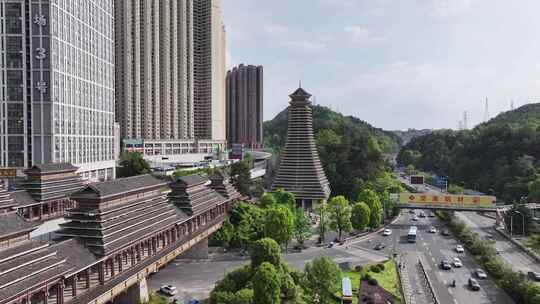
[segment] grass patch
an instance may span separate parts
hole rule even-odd
[[[396,303],[400,303],[399,299],[401,298],[401,294],[399,289],[398,276],[396,268],[395,263],[391,261],[384,262],[385,270],[379,273],[369,272],[371,276],[377,280],[380,286],[388,291],[393,294],[396,298]]]
[[[540,243],[537,242],[534,238],[530,237],[529,237],[526,239],[521,241],[523,245],[529,248],[534,252],[539,255],[540,255]]]
[[[149,298],[149,304],[168,304],[169,302],[167,298],[158,294],[154,293],[152,293]]]

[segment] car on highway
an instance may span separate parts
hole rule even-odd
[[[432,225],[429,229],[429,233],[436,233],[437,231],[437,229],[433,226]]]
[[[383,232],[383,236],[390,236],[392,233],[393,232],[389,229],[384,229]]]
[[[440,267],[444,270],[448,270],[452,269],[452,268],[451,264],[449,260],[443,259],[440,263]]]
[[[415,210],[411,209],[409,210],[409,214],[415,214]]]
[[[383,243],[381,243],[377,244],[374,248],[376,250],[381,250],[385,248],[387,246]]]
[[[538,282],[540,282],[540,274],[539,272],[529,271],[528,273],[528,277],[532,280]]]
[[[169,284],[167,285],[165,285],[160,288],[160,292],[164,294],[165,295],[169,296],[173,296],[177,294],[177,288]]]
[[[479,268],[475,270],[475,272],[476,276],[480,279],[487,279],[487,275],[486,272]]]
[[[468,283],[470,289],[474,291],[476,291],[480,290],[480,285],[477,280],[473,278],[469,278]]]
[[[457,268],[459,268],[463,266],[463,265],[460,259],[459,258],[455,257],[452,262],[453,266]]]
[[[420,219],[416,216],[415,215],[412,219],[412,221],[417,221]]]
[[[435,214],[433,212],[429,212],[431,213],[428,213],[428,217],[431,218],[435,217]]]
[[[464,250],[463,246],[458,244],[457,246],[456,244],[455,251],[458,253],[463,253],[464,251]]]
[[[420,212],[419,215],[420,218],[425,218],[426,216],[424,212]]]
[[[450,236],[450,232],[446,229],[443,229],[445,230],[441,230],[443,231],[441,232],[443,236]]]

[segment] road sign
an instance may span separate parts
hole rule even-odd
[[[423,185],[424,183],[424,176],[422,175],[414,175],[410,176],[410,184],[413,185]]]
[[[496,199],[494,196],[472,195],[455,195],[445,194],[437,195],[439,194],[416,193],[400,193],[399,198],[399,203],[422,206],[431,206],[438,207],[436,206],[449,207],[464,207],[487,208],[494,208]]]
[[[0,177],[15,177],[17,174],[17,169],[11,168],[0,168]]]

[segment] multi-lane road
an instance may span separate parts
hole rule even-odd
[[[412,221],[413,215],[404,211],[397,222],[388,227],[393,231],[390,236],[377,235],[369,239],[352,243],[349,247],[376,252],[384,252],[385,255],[389,256],[396,252],[398,253],[398,260],[405,264],[406,283],[410,284],[411,292],[407,292],[407,303],[434,303],[428,298],[429,292],[422,282],[422,275],[417,266],[418,260],[422,259],[425,269],[434,288],[435,293],[441,304],[500,303],[514,303],[504,292],[499,289],[489,277],[485,280],[478,280],[481,287],[480,291],[471,291],[468,286],[468,279],[475,276],[475,269],[479,268],[467,251],[463,253],[456,253],[455,248],[458,243],[452,236],[443,236],[440,231],[444,229],[444,224],[437,217],[429,217],[421,218],[417,221]],[[451,259],[458,256],[464,266],[460,268],[453,267],[449,270],[442,270],[439,266],[442,259]],[[418,227],[417,243],[407,243],[408,228],[413,225]],[[380,243],[387,245],[384,251],[377,251],[373,248]],[[429,233],[428,231],[431,226],[437,227],[437,233]],[[456,287],[451,287],[452,280],[456,280]]]

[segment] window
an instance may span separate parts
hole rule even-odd
[[[23,104],[15,104],[7,103],[8,118],[7,116],[8,122],[8,134],[24,134],[24,119]]]
[[[6,10],[5,14],[6,32],[8,34],[18,34],[22,33],[22,23],[21,16],[22,18],[21,9],[21,3],[6,3],[5,6]]]
[[[7,71],[7,100],[10,101],[22,101],[23,99],[23,75],[22,71]]]

